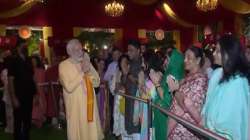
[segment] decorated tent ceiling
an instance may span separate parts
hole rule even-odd
[[[17,0],[1,0],[0,3],[0,12],[6,11],[10,9],[14,8],[20,5],[22,2]]]
[[[104,5],[108,0],[45,0],[48,2],[44,5],[39,3],[34,5],[28,10],[19,15],[17,14],[13,17],[6,18],[6,16],[1,19],[1,14],[5,13],[18,7],[24,3],[19,0],[0,0],[0,24],[22,25],[21,24],[42,26],[46,25],[66,27],[71,26],[94,27],[112,27],[135,28],[144,28],[155,29],[159,27],[169,29],[184,28],[181,24],[168,17],[161,8],[162,6],[162,2],[167,2],[169,6],[181,20],[191,24],[207,24],[216,22],[222,20],[228,21],[232,20],[236,12],[246,13],[250,4],[250,0],[221,0],[221,3],[226,2],[225,6],[219,5],[216,10],[209,12],[200,12],[195,6],[195,0],[127,0],[123,0],[125,7],[125,13],[120,17],[115,18],[107,16],[104,11]],[[244,9],[240,4],[247,4]],[[234,8],[230,3],[234,3]],[[241,1],[241,3],[237,2]]]

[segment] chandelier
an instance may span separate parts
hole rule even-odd
[[[112,1],[114,2],[110,2],[105,5],[105,10],[106,14],[113,17],[117,17],[122,15],[124,11],[124,5],[121,3],[115,1],[117,0]]]
[[[200,10],[205,12],[213,10],[217,8],[218,4],[218,0],[197,0],[196,5],[196,7]]]

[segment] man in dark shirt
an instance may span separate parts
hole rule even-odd
[[[131,95],[132,96],[136,96],[136,94],[138,87],[138,75],[141,69],[142,64],[142,60],[140,56],[140,44],[138,41],[132,40],[128,42],[128,55],[130,59],[130,67],[128,75],[126,82],[127,90],[127,94]],[[134,106],[134,100],[128,99],[127,97],[125,104],[125,128],[128,134],[131,135],[132,135],[133,139],[137,140],[140,132],[140,126],[139,122],[135,123],[133,122]]]
[[[27,48],[23,45],[19,47],[18,46],[16,54],[12,57],[8,65],[9,79],[9,90],[14,109],[14,139],[17,140],[29,140],[29,133],[31,125],[32,108],[33,96],[36,92],[36,88],[35,83],[33,79],[33,71],[31,59],[28,57]]]

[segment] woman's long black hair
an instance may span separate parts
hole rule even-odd
[[[124,58],[128,60],[129,62],[129,58],[128,55],[123,54],[123,55],[120,56],[118,60],[118,67],[121,72],[122,70],[122,66],[121,65],[122,61]]]
[[[220,38],[219,42],[218,42],[221,48],[222,65],[223,69],[223,76],[221,80],[221,83],[225,81],[227,81],[231,78],[232,78],[236,75],[241,75],[239,76],[248,78],[249,83],[250,82],[249,75],[249,65],[243,51],[243,47],[242,47],[240,42],[239,39],[232,35],[225,35]]]

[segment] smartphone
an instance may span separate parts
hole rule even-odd
[[[169,77],[176,83],[178,83],[178,79],[177,81],[176,78],[172,75],[168,75],[168,77]]]
[[[170,78],[177,84],[178,84],[178,80],[172,75],[168,75],[167,79],[168,78]],[[171,92],[169,88],[169,92],[173,93],[175,92]],[[173,95],[172,93],[171,95]]]

